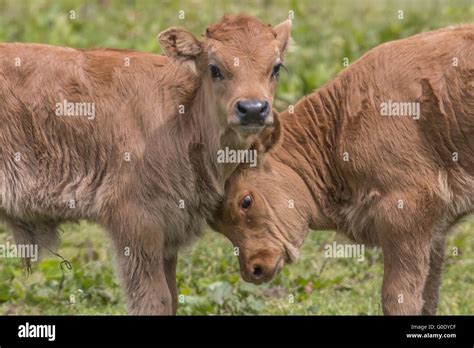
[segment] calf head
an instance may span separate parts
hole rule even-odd
[[[182,28],[171,28],[159,34],[159,41],[167,56],[188,62],[192,67],[201,82],[204,91],[205,107],[213,107],[223,131],[235,133],[240,140],[248,138],[255,135],[267,125],[271,125],[274,121],[272,110],[273,97],[279,73],[290,38],[291,22],[288,20],[273,28],[262,23],[254,18],[243,15],[229,15],[224,17],[222,21],[207,28],[203,40],[198,40],[194,35]]]
[[[268,128],[261,132],[254,146],[259,151],[258,166],[254,168],[241,164],[226,182],[225,198],[220,204],[212,220],[208,222],[213,229],[225,235],[239,251],[238,255],[243,279],[257,284],[271,280],[280,270],[286,262],[291,262],[297,259],[299,246],[301,246],[308,231],[313,207],[311,195],[301,177],[289,167],[281,162],[274,153],[281,150],[282,146],[275,146],[271,148],[278,139],[280,133],[278,119],[269,136]]]

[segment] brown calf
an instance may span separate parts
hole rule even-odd
[[[42,250],[52,250],[58,243],[57,226],[63,221],[85,219],[101,224],[106,228],[115,246],[118,266],[126,293],[130,314],[175,314],[177,295],[175,273],[178,248],[200,235],[202,223],[210,214],[223,191],[224,182],[235,166],[216,163],[217,152],[221,147],[248,148],[264,125],[273,124],[271,109],[277,74],[289,39],[290,22],[286,21],[273,29],[253,18],[240,15],[226,17],[219,23],[208,28],[202,42],[184,29],[172,28],[160,34],[159,40],[168,57],[144,53],[105,49],[81,50],[32,44],[1,44],[0,52],[0,217],[11,226],[17,244],[38,244]],[[206,170],[206,181],[195,169],[197,163]]]
[[[474,211],[474,25],[443,29],[384,44],[372,50],[319,90],[299,101],[292,112],[286,111],[280,117],[275,131],[264,131],[256,147],[268,152],[256,168],[241,166],[231,176],[226,186],[226,198],[210,225],[224,234],[238,247],[242,275],[245,280],[257,283],[270,280],[286,262],[295,260],[309,228],[314,229],[335,229],[358,243],[381,247],[384,255],[384,276],[382,294],[383,311],[387,314],[434,314],[437,306],[446,232],[458,221]],[[411,112],[401,115],[402,107]]]

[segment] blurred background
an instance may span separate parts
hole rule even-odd
[[[235,1],[197,0],[192,1],[112,0],[77,1],[69,0],[52,1],[0,0],[0,42],[32,42],[81,48],[100,47],[124,48],[161,53],[156,38],[158,33],[171,26],[183,26],[200,36],[208,25],[218,21],[224,13],[244,12],[257,17],[267,23],[275,25],[293,15],[292,35],[296,44],[285,61],[289,73],[282,72],[279,84],[276,103],[277,108],[283,109],[328,81],[344,68],[344,57],[351,63],[370,49],[384,42],[451,25],[474,22],[474,0],[428,1],[349,0],[287,1],[283,0]],[[333,315],[381,314],[380,297],[383,270],[382,255],[379,249],[367,250],[364,263],[353,259],[329,259],[324,257],[324,246],[334,241],[335,233],[316,231],[309,234],[298,263],[287,266],[272,283],[260,286],[245,283],[240,278],[238,262],[231,245],[224,237],[207,229],[204,237],[194,245],[181,252],[178,267],[178,285],[181,296],[178,314],[300,314]],[[114,270],[110,244],[100,227],[84,223],[62,225],[62,243],[58,253],[72,263],[72,269],[63,271],[60,266],[62,260],[54,255],[35,264],[33,274],[28,276],[17,259],[0,259],[0,314],[125,314],[123,298]],[[474,314],[474,219],[470,218],[455,229],[449,238],[438,314]],[[0,244],[13,243],[10,232],[0,225]]]

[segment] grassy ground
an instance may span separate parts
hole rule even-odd
[[[181,253],[178,268],[178,285],[182,300],[178,314],[322,314],[326,315],[381,314],[380,301],[380,292],[383,270],[381,250],[366,250],[365,260],[324,258],[324,244],[333,243],[334,232],[312,232],[308,237],[298,263],[285,267],[281,274],[270,284],[255,286],[244,282],[240,279],[238,262],[230,243],[220,235],[207,230],[205,236],[197,244]],[[63,241],[59,253],[72,263],[72,269],[64,272],[60,268],[61,259],[57,257],[44,259],[36,266],[32,275],[27,276],[16,259],[5,259],[0,262],[0,314],[125,314],[120,288],[114,275],[113,260],[109,242],[102,230],[98,226],[82,223],[64,226]],[[474,219],[459,226],[449,239],[444,270],[439,314],[474,314],[474,223]],[[0,244],[12,238],[1,229]],[[455,247],[460,251],[458,257],[452,252]]]
[[[274,25],[287,18],[290,10],[294,12],[293,35],[297,45],[286,61],[290,73],[282,74],[276,102],[279,108],[283,108],[324,83],[342,69],[344,57],[352,62],[369,49],[383,42],[404,37],[423,31],[459,23],[474,22],[474,3],[470,0],[446,1],[340,1],[261,1],[249,2],[211,1],[63,1],[55,2],[43,0],[34,1],[0,0],[0,41],[37,42],[85,48],[95,46],[104,46],[161,52],[155,40],[158,33],[169,26],[182,25],[197,33],[202,33],[206,25],[216,21],[226,12],[246,12]],[[191,248],[181,253],[178,268],[179,293],[183,295],[178,314],[381,314],[379,301],[382,276],[381,254],[379,250],[366,250],[365,262],[348,259],[326,259],[323,255],[323,247],[334,240],[333,232],[313,232],[307,239],[299,262],[285,268],[272,283],[258,287],[244,283],[240,278],[237,259],[233,256],[231,244],[219,235],[208,230],[204,237]],[[17,259],[0,259],[0,314],[124,314],[123,298],[114,273],[110,245],[99,227],[82,223],[63,226],[63,242],[58,252],[71,262],[72,269],[62,273],[59,257],[49,257],[38,263],[32,275],[27,277]],[[459,226],[449,239],[439,310],[440,314],[474,314],[474,219]],[[0,245],[11,239],[9,232],[0,227]],[[178,19],[180,9],[185,11],[185,20]],[[68,19],[71,10],[75,11],[76,20]],[[460,250],[459,256],[452,255],[454,246]],[[398,19],[399,10],[403,11],[403,19]]]

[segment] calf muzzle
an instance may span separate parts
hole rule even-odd
[[[236,102],[236,107],[235,109],[236,115],[240,122],[240,125],[245,126],[263,126],[270,113],[270,108],[269,103],[265,101],[253,100],[244,100]]]

